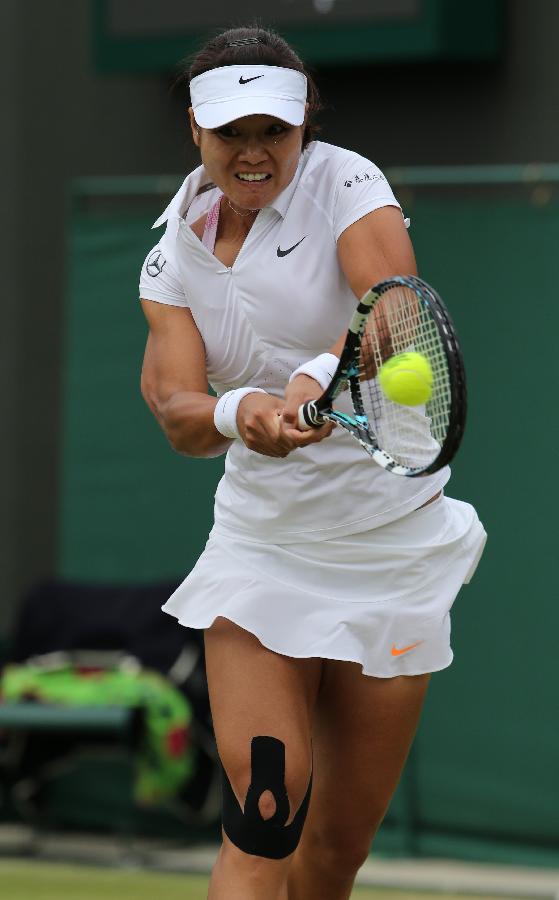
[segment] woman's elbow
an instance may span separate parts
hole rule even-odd
[[[160,416],[158,410],[159,405],[157,401],[157,394],[154,385],[148,377],[142,372],[140,383],[140,389],[141,395],[150,410],[158,421],[160,421]]]
[[[163,402],[156,385],[147,378],[142,376],[141,392],[144,399],[160,426],[173,450],[180,455],[197,458],[208,458],[222,455],[229,448],[231,441],[219,434],[213,426],[213,405],[210,397],[194,392],[177,392]]]
[[[170,421],[166,410],[157,390],[155,383],[142,373],[140,388],[141,394],[146,404],[163,431],[173,449],[180,453],[184,453],[185,451],[182,446],[183,442],[183,437],[182,430],[177,427],[178,423],[172,419]]]

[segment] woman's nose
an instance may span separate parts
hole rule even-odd
[[[249,160],[253,162],[265,158],[267,155],[267,151],[264,140],[255,136],[254,138],[248,139],[241,149],[240,152],[240,157],[243,159]]]

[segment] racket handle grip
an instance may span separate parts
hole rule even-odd
[[[303,431],[309,430],[312,428],[317,428],[322,426],[326,420],[324,418],[318,411],[314,401],[309,401],[299,406],[298,417],[298,428]]]

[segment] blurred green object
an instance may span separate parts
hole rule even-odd
[[[135,771],[134,794],[136,802],[142,805],[149,805],[174,796],[192,774],[194,765],[194,751],[189,742],[189,730],[192,714],[188,701],[170,682],[158,673],[141,669],[83,669],[70,665],[52,669],[30,665],[9,665],[4,670],[0,683],[0,692],[7,707],[12,703],[18,704],[18,729],[25,730],[25,711],[23,701],[31,701],[28,715],[34,728],[41,725],[48,727],[48,713],[52,713],[57,704],[61,707],[59,715],[67,719],[71,709],[76,708],[75,727],[80,728],[80,711],[97,705],[102,711],[114,707],[131,707],[144,710],[144,724],[135,757]],[[89,714],[82,726],[89,732],[95,727],[95,717]],[[39,722],[42,714],[44,722]]]

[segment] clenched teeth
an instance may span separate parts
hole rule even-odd
[[[246,181],[261,181],[269,179],[271,175],[267,173],[237,173],[236,176],[238,179]]]

